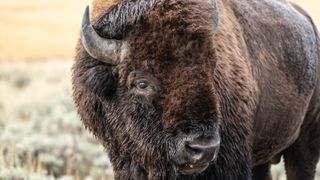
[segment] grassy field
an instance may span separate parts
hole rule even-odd
[[[105,152],[101,146],[83,127],[75,111],[71,97],[70,72],[70,67],[71,61],[57,61],[53,60],[49,62],[42,62],[29,64],[24,62],[16,63],[2,63],[0,67],[0,173],[0,180],[33,180],[37,179],[42,180],[47,179],[73,180],[87,179],[111,180],[112,176],[111,167]]]
[[[40,60],[47,59],[51,57],[68,58],[72,57],[74,53],[74,48],[78,35],[79,27],[84,7],[92,1],[90,0],[70,0],[66,1],[62,0],[7,0],[2,0],[0,3],[0,61],[17,60]],[[320,0],[292,0],[302,6],[311,14],[317,24],[320,26]]]

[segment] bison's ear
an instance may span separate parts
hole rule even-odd
[[[80,89],[84,88],[88,91],[93,93],[93,94],[102,98],[108,98],[112,97],[115,92],[117,88],[118,81],[118,77],[117,73],[113,72],[114,66],[109,65],[94,59],[84,50],[82,46],[78,45],[78,50],[77,55],[74,60],[76,60],[73,69],[73,73],[74,83],[76,86],[80,86]]]
[[[94,94],[95,94],[103,98],[111,98],[114,94],[116,92],[118,81],[118,76],[115,72],[114,74],[113,71],[112,67],[104,64],[100,66],[98,66],[96,67],[90,70],[90,71],[94,73],[92,77],[92,78],[87,79],[88,88],[90,88]]]

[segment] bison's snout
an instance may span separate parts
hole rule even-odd
[[[212,160],[218,145],[216,142],[208,140],[204,140],[203,139],[199,140],[187,141],[185,143],[185,151],[183,152],[191,161],[191,162],[196,164],[198,163],[205,162],[209,160]]]
[[[215,137],[207,137],[202,136],[195,138],[187,139],[183,141],[178,149],[177,156],[175,160],[178,168],[181,173],[186,175],[191,174],[197,174],[203,172],[209,165],[209,163],[215,159],[218,152],[219,147],[220,143],[220,139]]]

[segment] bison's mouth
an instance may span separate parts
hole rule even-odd
[[[180,167],[177,168],[179,168],[179,172],[184,175],[200,174],[201,173],[208,168],[209,164],[210,163],[204,163],[206,164],[197,165],[187,164]]]

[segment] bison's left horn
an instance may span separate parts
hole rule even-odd
[[[89,55],[96,59],[105,63],[113,65],[117,65],[118,64],[117,60],[118,60],[119,51],[122,45],[122,41],[120,40],[110,39],[106,39],[99,36],[90,23],[89,10],[89,6],[87,6],[83,17],[82,24],[80,32],[80,37],[82,44],[87,52],[89,53]]]

